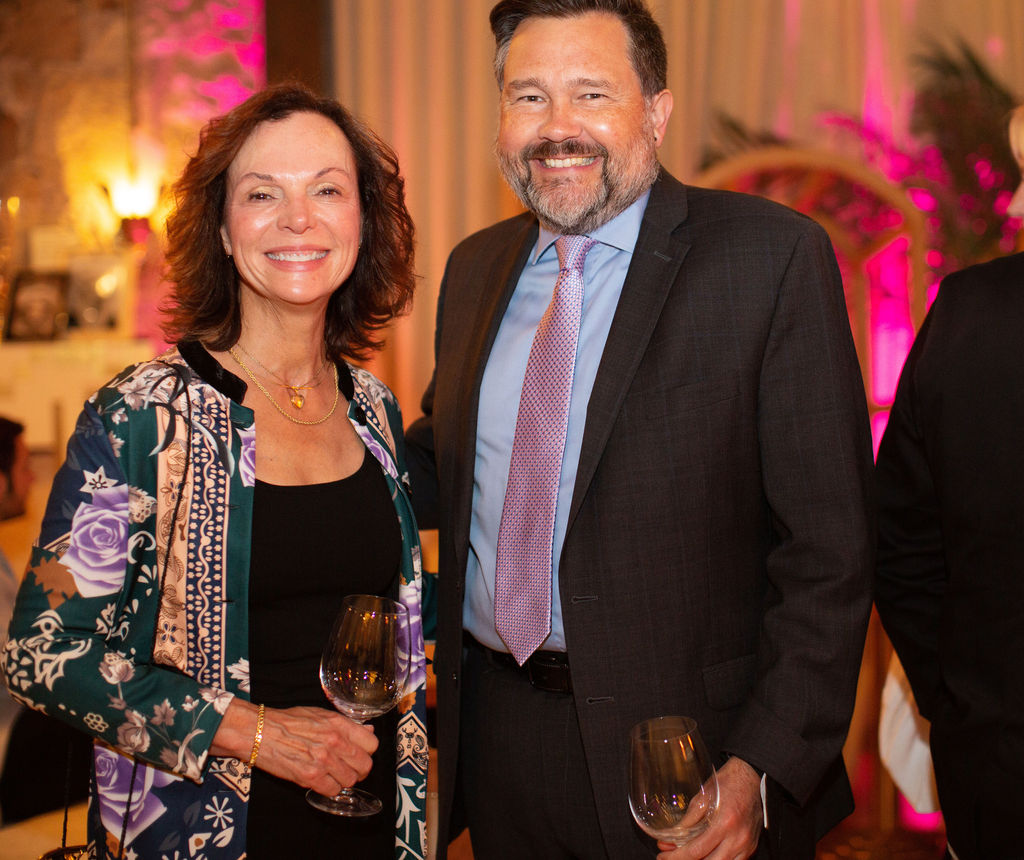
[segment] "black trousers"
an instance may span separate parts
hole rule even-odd
[[[479,646],[468,646],[465,659],[460,739],[460,774],[474,856],[485,860],[521,860],[526,856],[538,860],[602,860],[608,856],[602,839],[572,695],[536,690],[521,673],[493,664]],[[622,798],[624,814],[629,815],[626,797]]]

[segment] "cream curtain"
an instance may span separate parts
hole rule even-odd
[[[650,7],[663,27],[669,51],[669,86],[675,94],[675,108],[661,156],[665,166],[685,181],[696,176],[703,150],[713,139],[714,116],[723,111],[755,130],[767,130],[818,148],[842,148],[850,143],[821,121],[824,112],[837,111],[862,119],[900,144],[908,143],[907,121],[915,72],[913,57],[934,41],[947,46],[962,37],[1011,91],[1024,94],[1024,4],[1019,0],[650,0]],[[493,159],[497,93],[491,70],[493,46],[487,19],[493,0],[332,0],[335,94],[397,149],[407,181],[408,201],[418,229],[417,268],[422,278],[412,313],[398,322],[374,368],[397,392],[409,421],[418,413],[418,401],[432,370],[433,322],[437,291],[449,249],[464,235],[517,211],[519,206],[500,180]]]

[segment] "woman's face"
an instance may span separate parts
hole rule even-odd
[[[232,256],[243,285],[241,298],[243,311],[257,301],[280,307],[322,309],[333,292],[349,276],[355,266],[360,240],[361,214],[355,158],[349,142],[335,123],[319,113],[302,112],[260,124],[241,148],[228,170],[226,203],[221,233],[226,253]]]

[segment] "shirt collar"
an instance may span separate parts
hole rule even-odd
[[[649,187],[641,196],[621,213],[588,234],[592,238],[602,243],[631,254],[637,241],[643,216],[650,193]],[[535,266],[561,235],[550,231],[541,226],[536,244],[529,263]]]

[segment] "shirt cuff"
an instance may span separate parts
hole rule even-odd
[[[760,782],[760,795],[762,804],[763,820],[764,829],[767,830],[769,825],[767,808],[766,791],[766,774],[762,774]]]

